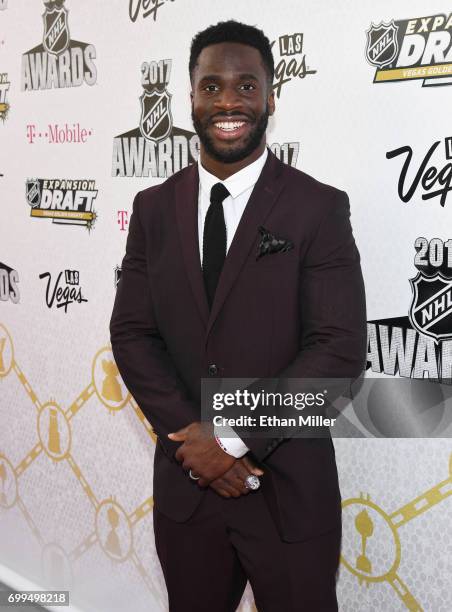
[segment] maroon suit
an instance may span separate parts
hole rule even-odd
[[[124,260],[111,323],[111,337],[113,352],[122,377],[158,436],[155,454],[154,498],[157,511],[174,522],[187,522],[207,492],[190,479],[173,457],[180,443],[171,442],[166,435],[200,419],[200,379],[208,376],[247,378],[272,377],[304,378],[357,377],[364,367],[366,339],[365,302],[359,255],[350,229],[348,195],[282,163],[269,151],[267,161],[250,197],[225,260],[210,313],[205,292],[200,263],[197,220],[198,174],[196,163],[182,170],[161,184],[142,191],[135,198]],[[281,538],[286,542],[303,542],[340,526],[341,508],[334,449],[331,439],[245,439],[247,445],[264,470],[261,491]],[[256,260],[261,225],[271,233],[294,243],[294,248],[283,253],[268,254]],[[229,505],[241,500],[224,500]]]

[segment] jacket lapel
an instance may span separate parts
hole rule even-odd
[[[249,199],[229,249],[221,274],[210,313],[203,279],[199,253],[198,220],[198,205],[199,177],[196,164],[192,165],[176,184],[175,188],[176,216],[186,271],[201,317],[209,333],[253,245],[258,238],[258,227],[264,223],[284,186],[283,175],[284,164],[278,160],[270,150],[266,163]]]
[[[176,216],[187,274],[198,308],[205,326],[207,326],[209,315],[209,308],[205,291],[201,268],[199,252],[198,223],[198,202],[199,178],[197,164],[193,164],[176,184],[175,188],[176,210]]]
[[[263,224],[276,201],[284,185],[283,176],[284,164],[278,160],[274,154],[269,150],[267,160],[246,206],[227,254],[219,280],[207,325],[207,333],[208,335],[252,247],[258,238],[258,227]],[[200,272],[200,281],[203,285],[203,280]]]

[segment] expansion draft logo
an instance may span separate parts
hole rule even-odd
[[[140,113],[139,126],[114,138],[113,149],[112,176],[143,177],[151,176],[165,178],[196,161],[199,153],[199,139],[195,133],[174,126],[171,108],[171,96],[167,88],[170,78],[172,62],[169,58],[158,62],[144,62],[141,67],[143,91],[139,99],[140,105]]]
[[[81,225],[91,230],[96,220],[97,216],[94,210],[94,204],[98,193],[94,180],[84,179],[75,180],[65,179],[36,179],[26,180],[26,200],[31,208],[30,217],[51,218],[53,223],[71,225]]]
[[[376,25],[372,23],[366,33],[367,37],[367,43],[365,53],[367,61],[376,68],[374,83],[418,79],[423,79],[423,86],[432,85],[447,85],[452,84],[452,15],[438,14],[431,16],[396,21],[392,20],[388,23],[382,22]]]
[[[452,384],[452,238],[444,242],[439,238],[428,239],[424,237],[418,237],[414,245],[416,251],[414,263],[418,273],[409,280],[412,290],[412,296],[408,317],[401,317],[368,322],[368,366],[373,372],[384,373],[389,375],[413,378],[427,378],[440,382]]]
[[[68,22],[68,11],[64,5],[64,0],[44,1],[45,11],[43,15],[43,39],[41,44],[23,54],[22,59],[22,90],[43,90],[47,89],[79,86],[83,84],[94,85],[97,79],[97,71],[94,61],[96,57],[95,47],[91,44],[71,40]]]
[[[278,38],[278,45],[275,46],[276,41],[271,42],[271,46],[273,53],[278,49],[280,58],[278,62],[275,57],[275,73],[273,87],[277,98],[280,97],[282,87],[293,79],[297,78],[302,79],[309,75],[315,74],[317,70],[312,69],[307,64],[306,55],[304,52],[304,36],[301,32],[288,35],[283,35]]]
[[[10,301],[16,305],[20,299],[20,294],[18,286],[19,279],[19,275],[17,271],[3,263],[0,262],[0,301]]]
[[[10,108],[7,99],[8,92],[10,87],[10,83],[8,79],[8,73],[0,73],[0,119],[4,122],[8,115],[9,109]]]

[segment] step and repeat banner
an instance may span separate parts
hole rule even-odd
[[[121,380],[110,348],[108,325],[121,268],[134,194],[196,161],[200,147],[190,119],[189,44],[195,33],[218,21],[232,18],[261,27],[272,42],[276,68],[275,81],[276,112],[269,125],[267,143],[281,160],[349,193],[354,233],[361,253],[368,303],[368,377],[427,378],[437,387],[452,380],[452,5],[444,0],[314,1],[115,0],[101,3],[88,0],[0,0],[0,563],[45,588],[70,590],[72,602],[84,611],[166,611],[166,590],[154,546],[152,511],[153,431]],[[452,446],[447,439],[382,439],[334,440],[343,497],[344,534],[338,589],[341,610],[349,612],[401,610],[449,611],[452,607],[450,580],[452,572]],[[239,611],[256,610],[249,585]]]

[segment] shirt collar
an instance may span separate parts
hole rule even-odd
[[[242,193],[253,186],[257,181],[268,156],[267,146],[261,156],[249,165],[222,181],[212,174],[207,171],[198,160],[198,166],[200,185],[203,192],[210,198],[210,194],[212,186],[220,181],[228,190],[231,196],[235,199]]]

